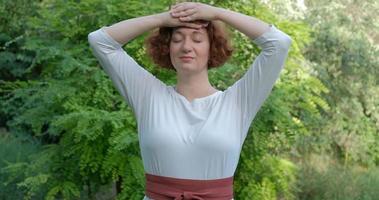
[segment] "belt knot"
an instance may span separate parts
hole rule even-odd
[[[174,198],[176,199],[174,200],[205,200],[199,196],[197,195],[202,195],[206,193],[198,193],[185,191]]]

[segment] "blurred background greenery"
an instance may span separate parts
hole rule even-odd
[[[158,13],[168,10],[171,0],[19,0],[0,0],[0,189],[0,199],[142,199],[144,195],[144,173],[138,143],[136,122],[132,111],[121,98],[91,52],[87,39],[90,32],[125,19]],[[351,0],[245,0],[227,1],[206,0],[198,1],[251,15],[274,25],[292,37],[293,41],[285,67],[271,94],[258,113],[251,126],[242,151],[234,182],[235,199],[286,200],[379,200],[379,194],[379,49],[379,3],[374,0],[359,1]],[[209,70],[210,82],[222,91],[241,78],[260,51],[247,37],[233,29],[233,44],[236,50],[232,59],[221,68]],[[169,85],[175,83],[175,72],[158,68],[147,58],[143,44],[146,34],[142,34],[123,47],[139,63],[157,77]]]

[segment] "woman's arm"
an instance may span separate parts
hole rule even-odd
[[[162,21],[161,19],[162,13],[158,13],[160,14],[156,14],[134,18],[121,21],[105,28],[106,31],[111,37],[122,45],[127,43],[131,40],[147,31],[161,26],[162,25]]]
[[[215,18],[224,22],[230,25],[234,28],[243,33],[250,38],[253,39],[257,38],[269,29],[269,24],[251,16],[244,15],[244,14],[218,7],[213,7],[215,14]]]
[[[171,27],[180,26],[184,26],[196,28],[201,28],[201,24],[197,24],[188,22],[183,22],[176,18],[171,17],[168,11],[160,13],[146,16],[145,16],[124,20],[112,25],[105,28],[106,32],[115,40],[121,44],[125,44],[131,40],[149,30],[163,26]]]
[[[137,36],[149,30],[162,26],[186,26],[199,28],[203,25],[187,22],[181,22],[179,19],[171,17],[168,11],[162,13],[139,17],[125,20],[109,26],[104,26],[88,34],[88,41],[95,57],[96,57],[104,70],[110,77],[115,87],[131,107],[136,115],[138,121],[144,114],[146,105],[151,104],[145,101],[152,100],[151,96],[160,95],[165,89],[166,85],[152,74],[137,63],[122,47],[125,44]]]
[[[141,118],[146,110],[146,105],[151,96],[163,91],[165,88],[165,84],[158,79],[152,74],[141,66],[122,48],[122,44],[117,41],[105,31],[106,25],[88,34],[88,42],[93,54],[97,59],[99,63],[109,77],[112,81],[114,86],[132,109],[138,121],[142,120]]]
[[[273,89],[275,82],[279,79],[280,73],[284,66],[292,40],[290,36],[278,29],[274,26],[276,25],[268,24],[256,18],[232,11],[221,8],[215,8],[216,17],[226,23],[227,23],[246,35],[257,45],[262,48],[261,52],[255,59],[244,76],[228,89],[230,92],[232,99],[236,99],[238,107],[242,110],[242,122],[244,130],[246,130],[241,136],[241,142],[246,138],[247,130],[255,116]]]

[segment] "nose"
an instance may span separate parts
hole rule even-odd
[[[190,52],[192,50],[191,43],[190,41],[186,39],[186,41],[185,39],[182,46],[182,50],[185,52]]]

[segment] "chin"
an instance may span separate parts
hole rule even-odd
[[[186,72],[191,71],[195,71],[197,70],[195,66],[194,65],[185,63],[186,64],[182,64],[180,65],[176,68],[177,72],[178,70],[183,71],[188,71]]]

